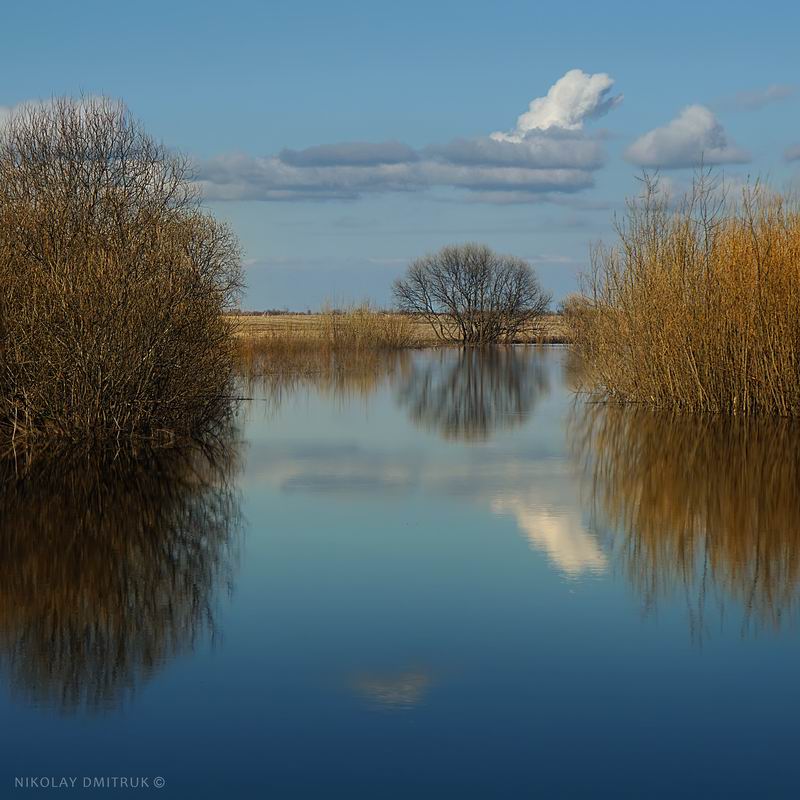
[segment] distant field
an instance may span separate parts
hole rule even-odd
[[[258,315],[254,314],[240,315],[230,315],[230,319],[238,325],[240,335],[246,337],[315,338],[319,336],[323,326],[323,314],[282,314]],[[541,322],[538,331],[532,331],[527,335],[520,337],[519,343],[529,343],[533,342],[554,343],[567,341],[567,330],[562,318],[556,315],[548,315]],[[430,325],[424,320],[414,318],[412,323],[417,339],[417,346],[433,346],[439,343]]]

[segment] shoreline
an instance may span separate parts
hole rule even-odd
[[[291,340],[299,341],[319,338],[325,313],[320,312],[304,313],[243,312],[245,313],[229,313],[225,315],[237,328],[237,336],[241,338]],[[567,332],[567,325],[563,318],[555,314],[549,314],[544,316],[528,335],[523,335],[503,344],[515,345],[558,344],[569,344],[571,340]],[[414,334],[414,339],[407,349],[430,347],[440,347],[463,346],[458,342],[444,342],[437,338],[428,321],[415,317],[411,322]],[[402,316],[392,312],[386,312],[387,317]]]

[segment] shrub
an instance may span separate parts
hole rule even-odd
[[[228,414],[234,333],[221,314],[234,300],[240,284],[239,248],[231,231],[200,210],[198,194],[188,179],[186,160],[172,154],[146,134],[123,105],[106,99],[61,99],[20,109],[0,130],[0,439],[15,446],[56,441],[105,445],[133,439],[161,440],[209,432]]]
[[[643,197],[629,203],[626,217],[617,225],[619,243],[613,247],[598,247],[593,254],[593,271],[587,280],[585,304],[571,316],[576,347],[585,359],[597,388],[609,397],[623,401],[718,412],[800,414],[800,249],[800,214],[794,202],[757,184],[747,188],[732,202],[706,172],[696,179],[692,192],[673,209],[655,181],[646,177]]]

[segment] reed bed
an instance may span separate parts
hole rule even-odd
[[[645,178],[643,196],[629,202],[626,215],[617,225],[619,240],[615,247],[596,247],[582,297],[572,301],[565,310],[576,348],[588,365],[592,388],[609,399],[689,410],[743,414],[766,413],[787,416],[800,415],[800,212],[795,201],[755,183],[733,196],[705,172],[696,178],[692,191],[674,207],[653,179]]]
[[[685,595],[696,634],[703,634],[714,603],[722,613],[727,599],[740,609],[742,625],[778,627],[785,618],[797,613],[800,596],[800,465],[800,421],[787,418],[660,412],[645,407],[627,408],[617,404],[577,404],[567,426],[573,456],[581,467],[596,525],[611,529],[610,540],[648,607],[657,606],[659,598],[675,592]]]
[[[334,350],[388,350],[412,347],[417,344],[413,322],[410,315],[383,312],[373,308],[370,304],[366,303],[340,311],[336,310],[325,310],[321,316],[321,340]]]

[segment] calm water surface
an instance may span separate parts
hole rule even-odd
[[[504,349],[484,356],[453,351],[417,353],[318,378],[253,385],[237,440],[214,464],[164,461],[105,469],[101,487],[87,470],[5,489],[0,516],[0,797],[43,793],[14,788],[14,776],[143,776],[164,778],[160,798],[238,798],[795,797],[800,790],[796,756],[800,733],[800,642],[797,607],[800,566],[800,434],[788,423],[669,417],[576,402],[567,352]]]

